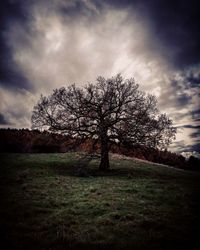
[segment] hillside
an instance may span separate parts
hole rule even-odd
[[[94,141],[90,139],[82,140],[79,138],[73,138],[65,135],[52,133],[45,131],[42,132],[37,130],[19,129],[0,129],[0,152],[5,153],[53,153],[78,152],[82,151],[83,152],[100,152],[100,146],[97,142],[93,148]],[[161,150],[147,147],[143,145],[120,145],[116,143],[109,144],[111,152],[141,159],[149,161],[172,166],[183,169],[196,170],[200,170],[200,160],[192,156],[188,161],[182,155],[172,152],[165,150]]]
[[[1,203],[0,207],[1,221],[1,237],[8,249],[167,249],[192,249],[195,243],[199,244],[200,218],[199,214],[200,204],[198,198],[200,187],[200,174],[165,167],[120,156],[112,155],[111,164],[111,170],[105,173],[98,171],[98,157],[91,161],[82,154],[78,153],[64,153],[62,154],[0,154],[1,165],[0,170],[0,181]]]

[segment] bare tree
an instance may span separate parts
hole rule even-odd
[[[151,95],[147,95],[138,89],[138,84],[136,84],[133,78],[124,80],[119,73],[117,76],[109,79],[98,77],[96,83],[87,85],[81,89],[74,84],[66,88],[55,89],[51,95],[47,97],[42,96],[37,104],[34,108],[32,118],[32,122],[33,128],[44,128],[53,131],[59,131],[74,136],[87,138],[98,139],[101,146],[101,160],[99,168],[103,170],[109,169],[109,142],[115,141],[124,144],[137,144],[144,145],[156,148],[160,148],[167,147],[175,136],[176,130],[172,125],[172,121],[164,114],[159,115],[157,108],[156,109],[157,102],[155,97]]]

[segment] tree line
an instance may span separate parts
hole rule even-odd
[[[94,142],[90,139],[76,139],[65,135],[52,133],[45,131],[42,132],[38,130],[20,129],[0,129],[0,153],[11,153],[60,153],[82,151],[88,153],[100,153],[100,145],[97,143],[94,148]],[[200,161],[197,157],[192,156],[188,159],[179,154],[174,153],[166,150],[162,150],[156,149],[150,147],[139,145],[124,145],[122,146],[116,143],[112,143],[109,147],[110,147],[110,152],[124,155],[150,161],[152,162],[164,164],[184,169],[196,170],[200,170],[199,166]]]

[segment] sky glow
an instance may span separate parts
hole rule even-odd
[[[50,93],[54,89],[74,83],[82,86],[93,81],[100,75],[108,77],[121,73],[124,78],[134,77],[140,85],[140,89],[156,95],[160,112],[166,113],[173,119],[178,131],[176,140],[170,149],[178,152],[199,151],[200,140],[199,131],[199,101],[200,63],[196,44],[200,40],[196,30],[197,23],[187,23],[187,16],[182,5],[175,0],[175,7],[164,4],[163,9],[154,1],[143,6],[140,1],[94,1],[86,0],[66,1],[62,0],[56,1],[23,1],[16,0],[3,2],[1,8],[3,12],[1,25],[0,48],[2,52],[0,78],[0,127],[30,128],[30,122],[31,112],[41,93],[45,95]],[[188,14],[196,17],[195,5],[188,10]],[[175,16],[173,10],[176,6],[179,10]],[[190,34],[191,41],[187,39]],[[158,15],[163,11],[164,15]],[[179,19],[175,19],[178,14]]]

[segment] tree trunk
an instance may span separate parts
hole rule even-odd
[[[99,167],[99,169],[104,171],[110,168],[109,161],[109,153],[108,142],[108,138],[107,133],[103,133],[101,136],[101,161]]]

